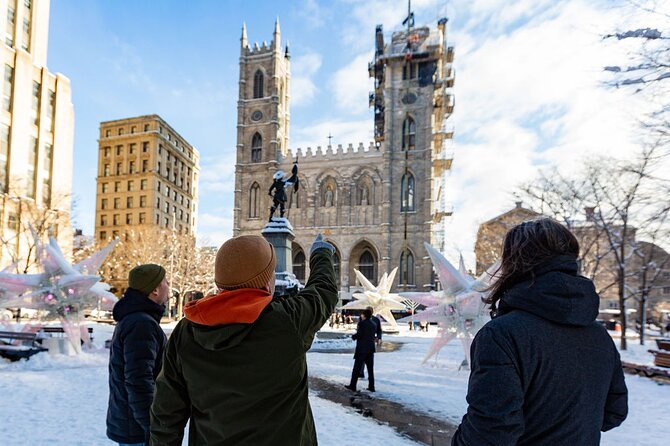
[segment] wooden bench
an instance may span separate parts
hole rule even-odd
[[[12,361],[17,361],[24,358],[29,359],[32,355],[49,350],[36,344],[37,333],[21,332],[14,332],[0,331],[0,356],[9,359]]]
[[[38,334],[42,333],[43,334],[49,334],[50,336],[57,335],[64,335],[65,331],[63,327],[59,326],[46,326],[39,329]],[[88,330],[90,340],[93,341],[93,337],[92,335],[93,331],[93,327],[87,327],[87,332]]]

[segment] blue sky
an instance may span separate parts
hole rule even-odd
[[[326,145],[329,131],[334,135],[333,144],[368,142],[372,137],[372,120],[367,104],[367,91],[371,89],[366,63],[372,59],[375,25],[381,23],[387,33],[399,27],[408,5],[404,0],[187,1],[162,1],[56,0],[51,2],[48,65],[50,71],[63,73],[71,79],[75,112],[74,180],[75,224],[92,235],[94,223],[98,122],[157,112],[201,152],[201,173],[198,236],[208,244],[217,245],[231,236],[239,40],[243,21],[247,24],[249,42],[271,40],[275,18],[280,17],[282,45],[289,41],[292,60],[291,148]],[[535,175],[537,168],[554,164],[571,166],[579,156],[602,153],[625,155],[634,149],[637,139],[634,121],[642,108],[640,98],[606,88],[602,66],[621,63],[631,48],[602,41],[601,35],[629,26],[653,24],[654,19],[615,1],[579,0],[459,0],[453,1],[412,1],[417,25],[435,25],[439,17],[449,16],[449,36],[456,49],[455,161],[447,184],[455,215],[447,225],[448,255],[462,250],[471,265],[476,225],[512,207],[514,185]]]

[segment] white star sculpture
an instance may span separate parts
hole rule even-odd
[[[118,239],[79,263],[72,265],[65,258],[56,240],[52,236],[47,245],[42,244],[37,235],[33,232],[36,242],[37,259],[44,272],[36,274],[14,274],[0,271],[0,308],[26,308],[49,311],[59,317],[67,334],[76,350],[80,348],[79,311],[100,306],[105,309],[111,309],[117,298],[109,290],[109,285],[101,282],[97,273],[105,259],[117,243]]]
[[[470,347],[475,334],[489,320],[488,307],[483,301],[486,297],[494,275],[498,267],[497,263],[492,266],[476,280],[466,273],[462,261],[458,271],[444,256],[427,243],[424,243],[442,286],[442,291],[399,293],[402,297],[429,307],[413,316],[421,321],[434,322],[440,327],[440,331],[423,360],[423,364],[438,352],[453,339],[457,338],[461,340],[467,363],[470,364]],[[397,322],[409,321],[411,317],[406,317]]]
[[[342,307],[348,309],[365,309],[368,307],[373,307],[373,314],[377,314],[389,323],[394,329],[398,328],[395,320],[390,310],[406,310],[406,306],[401,303],[401,297],[397,294],[390,292],[397,270],[395,267],[390,274],[384,273],[376,288],[359,270],[353,269],[364,289],[363,293],[353,293],[355,300]]]

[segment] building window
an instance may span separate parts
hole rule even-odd
[[[414,199],[415,183],[413,175],[411,173],[407,173],[402,177],[401,184],[401,211],[414,211]]]
[[[418,70],[418,63],[406,62],[403,68],[403,80],[408,80],[417,78]]]
[[[162,168],[160,160],[157,164],[157,172],[159,175],[162,174]],[[159,185],[159,189],[160,191],[160,187]],[[159,184],[160,186],[160,181]]]
[[[142,208],[146,207],[146,198],[148,198],[144,195],[140,196],[140,208]]]
[[[51,180],[48,178],[43,178],[42,181],[42,201],[44,205],[48,207],[50,205],[51,195]]]
[[[121,155],[123,146],[121,145],[117,145],[116,148],[116,155],[119,156]]]
[[[130,145],[129,143],[129,154],[133,154],[135,153],[135,149],[136,145],[135,143],[131,143]]]
[[[10,150],[9,145],[9,139],[10,127],[4,124],[0,124],[0,194],[7,191],[9,171],[8,173],[9,162],[8,164]]]
[[[27,179],[27,197],[34,199],[36,195],[36,189],[38,164],[38,153],[39,149],[37,137],[30,137],[29,154],[28,166]]]
[[[148,160],[142,160],[142,171],[143,173],[148,171]]]
[[[111,155],[111,147],[108,146],[103,148],[103,156],[107,158],[108,157]]]
[[[255,133],[252,139],[251,154],[251,161],[255,163],[260,162],[262,157],[262,138],[259,133]]]
[[[114,214],[113,217],[113,225],[115,226],[119,225],[120,214]]]
[[[250,189],[249,202],[249,218],[258,218],[260,211],[260,187],[258,183],[254,182]]]
[[[107,215],[104,215],[104,214],[100,216],[100,225],[102,226],[106,226],[107,224]]]
[[[264,81],[264,76],[261,70],[257,70],[254,76],[253,93],[253,99],[264,97],[264,91],[263,87]]]
[[[141,180],[140,181],[140,190],[146,190],[148,186],[148,180],[144,179],[143,179]]]
[[[169,213],[170,206],[169,202],[165,202],[164,205],[165,203],[165,212],[168,213]]]
[[[403,285],[414,285],[414,258],[412,253],[408,249],[407,251],[402,252],[400,258],[400,274],[399,283]]]
[[[373,281],[375,280],[375,264],[374,257],[370,251],[366,249],[359,258],[358,265],[358,269],[368,280]]]
[[[52,134],[54,132],[55,124],[55,109],[56,95],[55,91],[49,90],[48,95],[49,93],[49,100],[46,113],[46,116],[49,121],[50,126],[49,130]]]
[[[18,231],[18,217],[16,213],[10,212],[8,215],[8,221],[7,228],[13,231]]]
[[[670,295],[670,287],[663,287],[663,294],[666,295]]]
[[[135,163],[134,161],[130,161],[129,164],[129,172],[130,174],[135,173]]]
[[[32,91],[31,112],[31,120],[35,125],[39,125],[39,120],[41,97],[41,85],[39,82],[33,81]]]
[[[7,13],[7,18],[6,33],[5,42],[7,46],[14,47],[14,37],[16,25],[16,21],[15,0],[9,0],[9,3]]]
[[[120,207],[120,198],[116,197],[118,198],[114,198],[113,207],[115,209],[119,209]]]
[[[132,208],[133,206],[133,197],[127,197],[127,201],[126,206],[128,208]]]
[[[144,127],[144,132],[148,132],[149,130],[149,124],[145,124]]]
[[[143,153],[144,153],[148,152],[149,148],[149,142],[143,142],[142,145],[142,149]]]
[[[118,136],[122,136],[124,134],[124,130],[123,128],[119,128],[118,131]]]
[[[159,197],[158,196],[156,203],[156,208],[159,209],[160,209],[160,204],[161,202]]]
[[[101,209],[107,209],[108,203],[108,199],[104,198],[102,199],[101,200]]]
[[[155,216],[155,223],[157,226],[160,222],[160,217],[157,213]]]
[[[110,174],[110,164],[104,164],[103,172],[103,176],[109,176]]]
[[[126,225],[132,225],[132,214],[128,213],[127,215],[126,213]]]
[[[30,52],[31,47],[30,43],[31,37],[32,9],[32,0],[24,0],[24,9],[23,30],[22,49],[28,52]]]
[[[164,219],[164,227],[167,228],[169,227],[169,220],[166,216]]]
[[[121,188],[121,183],[118,181],[115,182],[114,192],[119,192]]]
[[[102,183],[101,185],[101,189],[102,193],[107,193],[109,188],[109,187],[108,183]]]
[[[139,214],[139,222],[140,224],[144,224],[146,221],[146,213],[142,212],[140,213]]]
[[[7,112],[11,112],[12,104],[12,95],[14,72],[14,68],[6,64],[4,72],[3,93],[3,110]]]
[[[130,133],[133,134],[136,132],[136,126],[131,126],[131,128]],[[134,146],[134,145],[135,144],[131,145]]]
[[[107,235],[106,231],[100,231],[100,240],[105,240],[107,239]]]
[[[300,282],[305,282],[305,270],[306,258],[304,252],[301,250],[294,255],[293,262],[293,273]]]
[[[402,131],[402,150],[411,150],[415,149],[415,143],[416,127],[415,122],[412,118],[408,116],[403,122]]]
[[[166,186],[165,189],[165,194],[169,199],[171,191],[171,190],[169,186]]]
[[[116,175],[121,175],[122,171],[122,163],[117,163],[116,166],[116,171],[115,169]]]

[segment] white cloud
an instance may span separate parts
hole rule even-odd
[[[199,246],[219,246],[227,240],[232,237],[233,216],[232,209],[222,210],[220,214],[204,213],[198,215],[199,219],[198,224],[197,237]]]
[[[314,52],[308,52],[292,60],[291,66],[293,74],[291,79],[290,94],[290,101],[291,107],[297,107],[309,105],[312,101],[318,91],[313,79],[322,65],[322,56]]]
[[[373,87],[372,82],[368,75],[367,66],[372,57],[371,53],[367,52],[355,57],[350,63],[339,70],[333,76],[331,82],[331,87],[336,104],[341,110],[346,110],[348,114],[362,114],[368,111],[368,95]],[[371,121],[367,124],[371,127]]]

